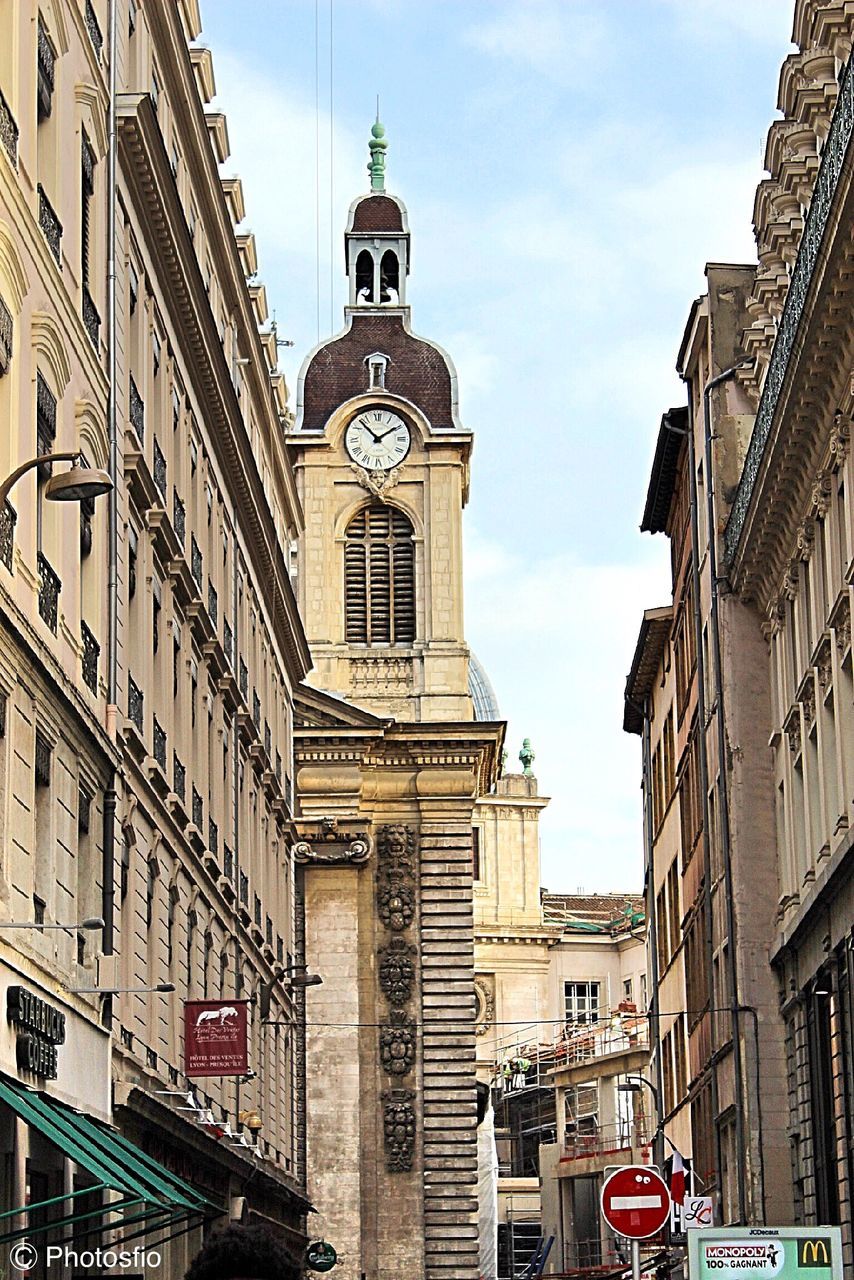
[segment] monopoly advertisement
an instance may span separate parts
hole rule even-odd
[[[776,1277],[780,1280],[842,1280],[841,1232],[838,1227],[815,1227],[747,1228],[715,1228],[688,1232],[689,1280],[735,1280],[746,1277]]]

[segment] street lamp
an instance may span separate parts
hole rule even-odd
[[[303,964],[280,967],[272,979],[268,982],[263,984],[260,989],[260,1015],[262,1023],[268,1023],[271,1006],[272,991],[276,984],[281,982],[286,978],[290,978],[286,985],[292,989],[313,986],[322,984],[323,978],[318,974],[308,972],[308,966]]]
[[[84,501],[101,496],[113,488],[112,480],[104,470],[80,466],[81,456],[79,451],[41,455],[24,463],[11,473],[0,486],[0,510],[12,488],[23,475],[42,464],[68,460],[72,465],[69,471],[50,477],[45,487],[44,495],[47,500],[61,502]]]
[[[105,927],[105,921],[100,917],[88,918],[76,923],[46,923],[24,922],[0,922],[0,929],[33,929],[41,931],[54,929],[71,931],[88,930],[92,931],[101,930]]]
[[[656,1120],[656,1126],[652,1136],[653,1150],[653,1162],[660,1165],[662,1153],[661,1148],[661,1139],[663,1135],[663,1121],[661,1113],[659,1090],[650,1081],[640,1074],[627,1074],[624,1080],[617,1085],[618,1091],[631,1094],[640,1093],[642,1086],[646,1086],[650,1091],[654,1101]]]

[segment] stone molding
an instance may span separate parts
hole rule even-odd
[[[316,821],[296,823],[301,838],[291,847],[295,862],[300,865],[363,865],[370,859],[372,847],[366,824],[359,824],[348,821],[345,827],[340,827],[336,817],[327,817]]]

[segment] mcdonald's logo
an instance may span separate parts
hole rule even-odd
[[[820,1237],[816,1238],[806,1238],[799,1240],[799,1254],[798,1263],[800,1268],[830,1268],[832,1252],[831,1241],[829,1237]]]

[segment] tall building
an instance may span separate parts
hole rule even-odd
[[[462,614],[462,511],[468,495],[472,435],[460,422],[456,375],[450,358],[435,344],[412,334],[407,292],[412,247],[406,209],[384,186],[384,127],[377,121],[371,136],[371,191],[352,203],[345,233],[345,261],[350,289],[343,331],[307,356],[299,376],[296,421],[288,439],[306,520],[298,557],[298,595],[315,666],[309,686],[298,694],[296,740],[300,881],[305,907],[305,961],[324,983],[306,995],[307,1163],[313,1228],[334,1243],[345,1278],[476,1280],[479,1273],[472,890],[473,818],[478,798],[492,789],[497,773],[504,725],[475,719]]]
[[[841,1224],[847,1266],[852,1265],[852,923],[850,825],[852,820],[850,634],[852,527],[850,509],[851,341],[846,312],[852,121],[854,18],[843,5],[799,0],[794,13],[794,44],[781,69],[778,104],[782,115],[768,130],[765,178],[757,189],[754,212],[759,268],[708,266],[708,291],[693,305],[677,361],[689,404],[664,415],[642,527],[671,537],[673,572],[672,605],[646,613],[627,687],[626,729],[643,735],[647,880],[658,905],[656,1060],[667,1065],[665,1008],[683,983],[689,1045],[685,1100],[665,1115],[675,1142],[690,1139],[695,1168],[707,1163],[723,1222]],[[707,944],[691,942],[695,919]],[[681,815],[678,832],[669,813],[675,803]],[[681,725],[698,715],[684,740]],[[697,1105],[707,1080],[708,1104]]]
[[[310,659],[284,552],[302,530],[302,513],[282,439],[287,403],[251,236],[238,228],[244,217],[240,180],[219,178],[229,148],[225,117],[208,107],[215,90],[211,52],[196,43],[201,24],[196,1],[6,0],[0,13],[0,477],[39,454],[76,451],[90,467],[114,468],[115,520],[107,497],[53,505],[49,463],[32,470],[11,490],[0,528],[0,833],[5,854],[0,875],[0,924],[65,925],[64,930],[0,929],[7,1021],[2,1037],[3,1210],[17,1210],[3,1237],[40,1231],[63,1214],[76,1244],[90,1248],[134,1232],[162,1255],[147,1275],[181,1275],[207,1221],[234,1217],[271,1223],[301,1261],[306,1238],[298,999],[288,987],[298,943],[293,864],[293,702]],[[249,1015],[249,1073],[196,1080],[185,1075],[183,1001],[208,997]],[[105,1187],[121,1196],[133,1229],[104,1217]],[[115,151],[111,154],[110,71],[116,76]],[[103,929],[74,927],[102,916]]]

